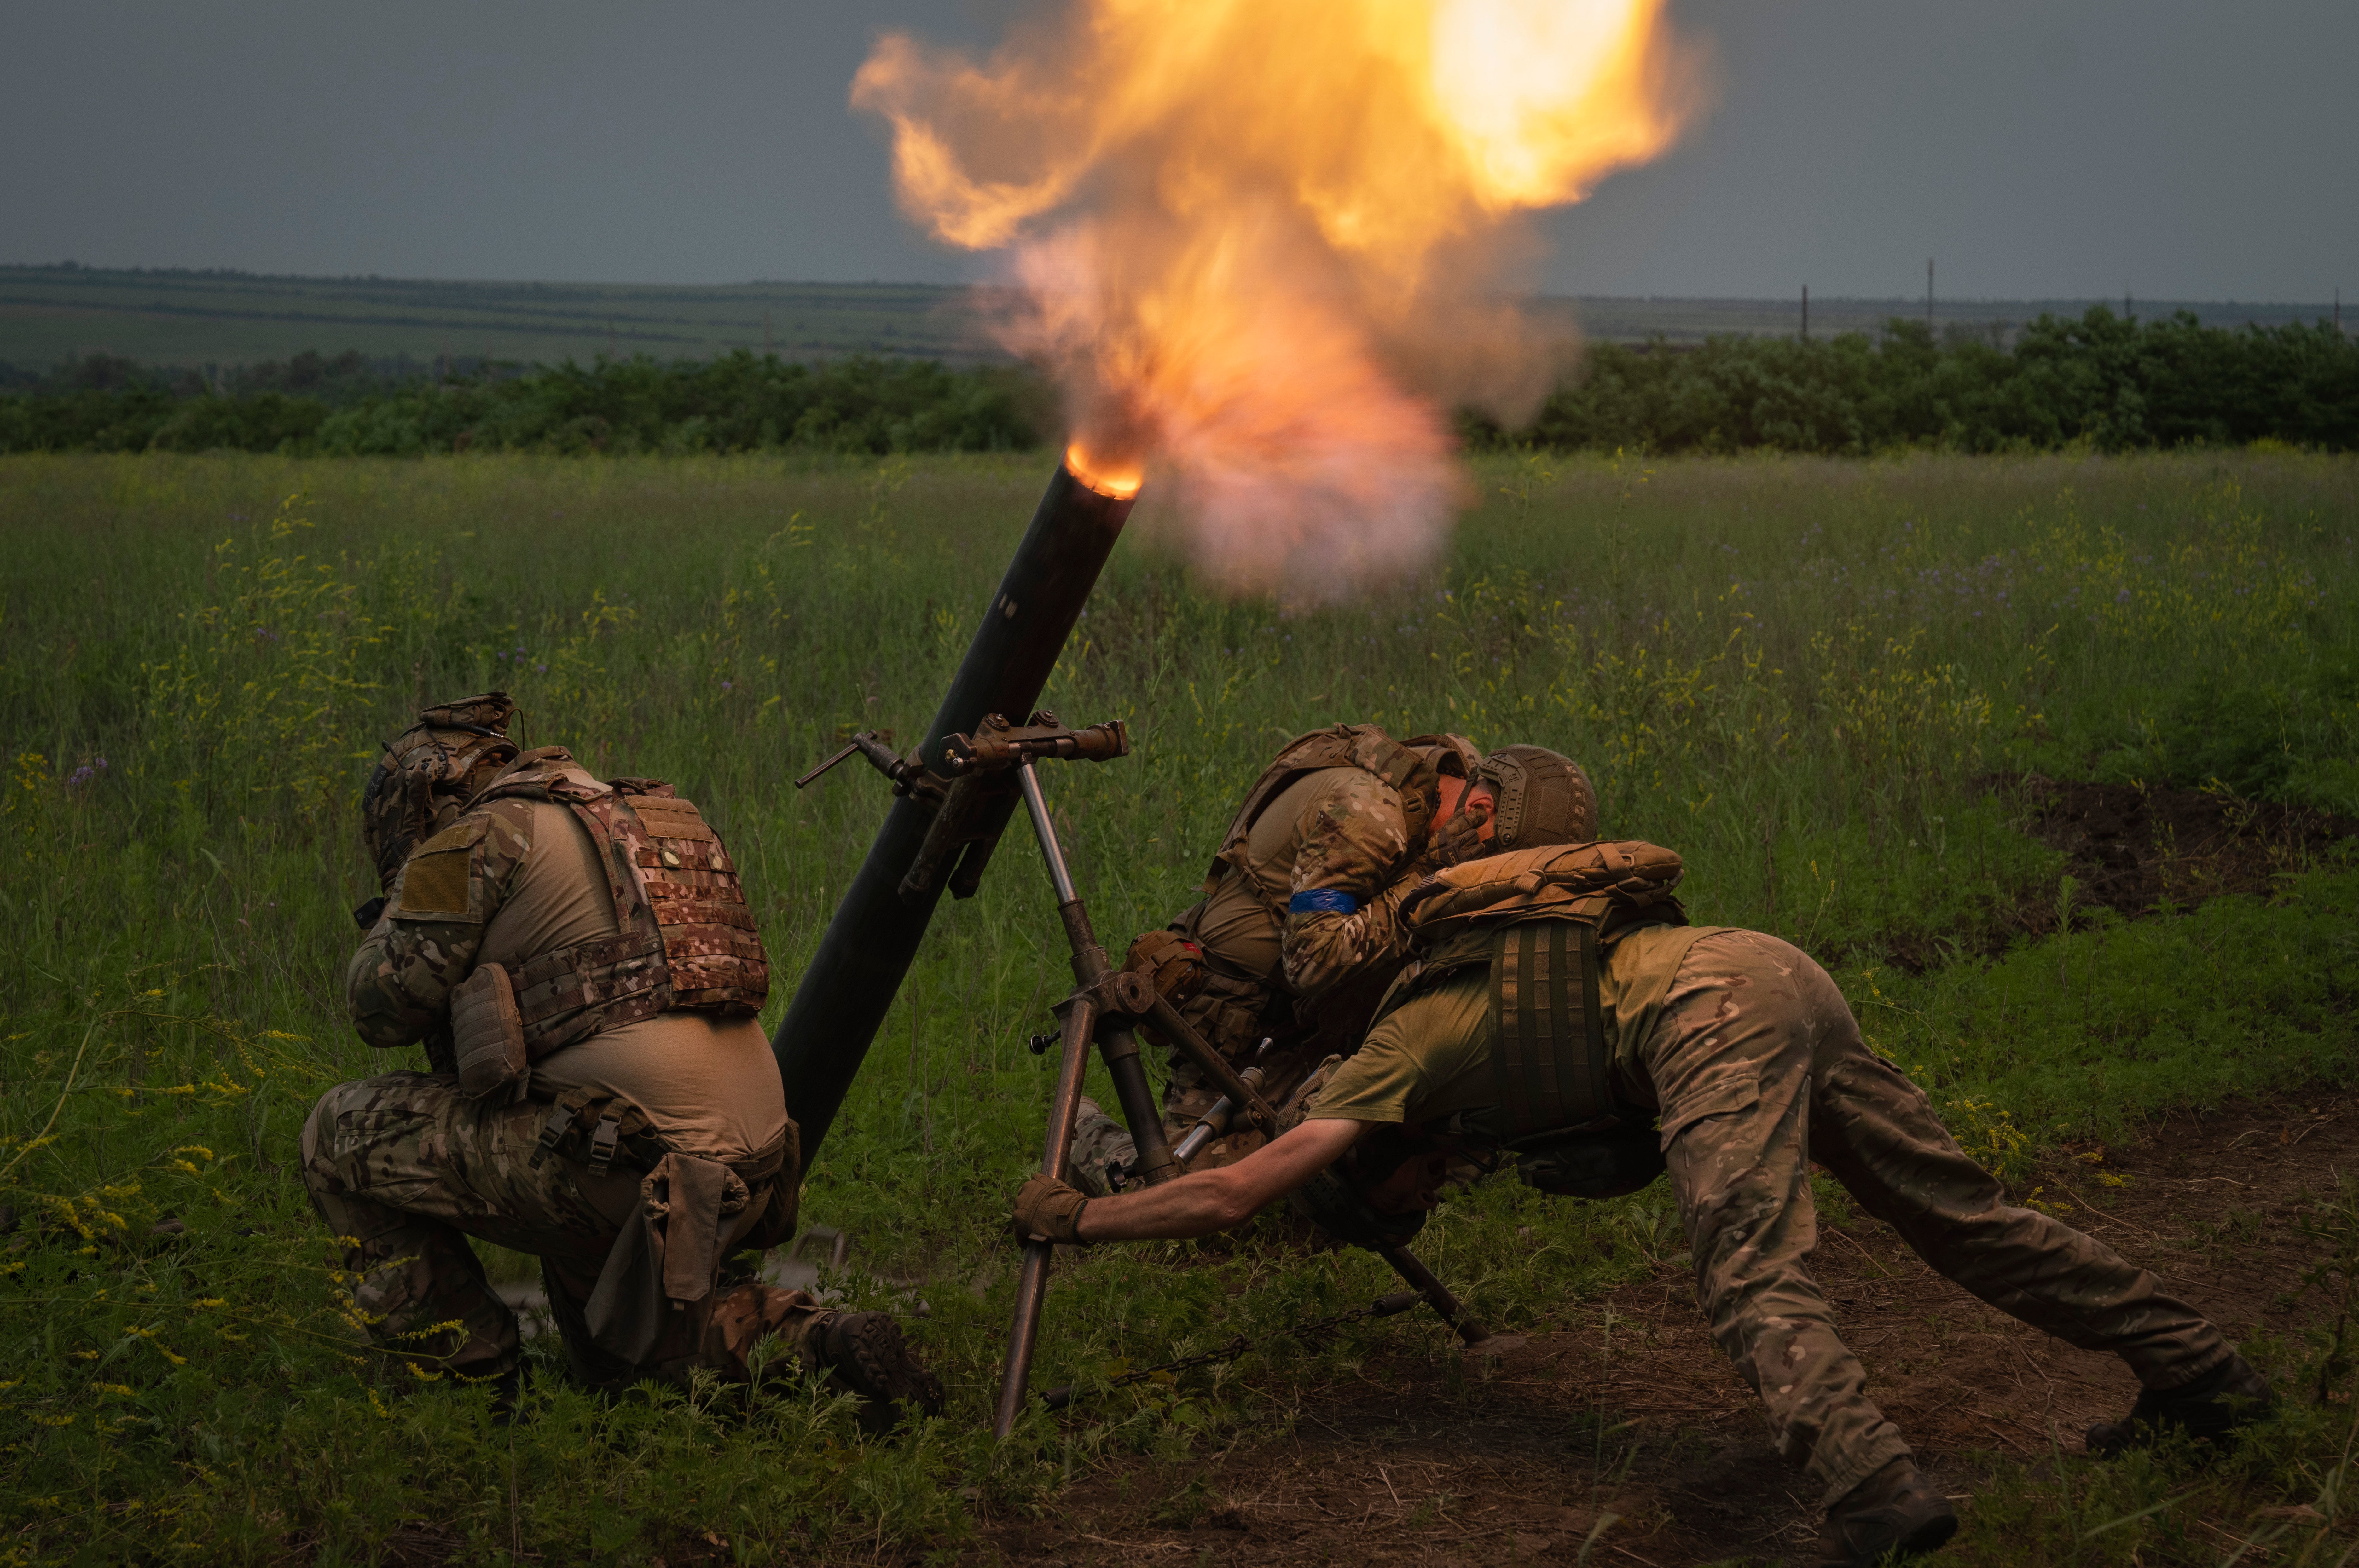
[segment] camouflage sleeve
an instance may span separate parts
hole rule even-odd
[[[1284,977],[1300,1000],[1312,1000],[1364,967],[1395,956],[1401,947],[1398,905],[1422,872],[1424,844],[1411,846],[1397,792],[1372,774],[1355,771],[1343,778],[1305,818],[1282,942]]]
[[[370,1045],[390,1049],[416,1044],[447,1022],[451,989],[473,971],[487,923],[506,901],[511,882],[529,849],[529,802],[505,800],[466,816],[419,848],[399,871],[386,908],[345,969],[347,1004],[357,1033]]]

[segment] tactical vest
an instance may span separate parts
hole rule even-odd
[[[769,982],[766,955],[734,867],[719,838],[692,804],[658,779],[620,779],[603,784],[582,774],[560,748],[548,748],[520,759],[520,765],[475,797],[470,809],[501,799],[543,800],[566,806],[585,827],[600,850],[620,932],[536,957],[515,968],[511,977],[528,1059],[535,1060],[600,1032],[669,1011],[696,1011],[729,1017],[754,1017],[766,1001]]]
[[[1210,895],[1228,868],[1245,878],[1268,910],[1281,922],[1286,918],[1287,891],[1268,888],[1251,868],[1248,847],[1252,829],[1273,799],[1310,773],[1353,765],[1379,778],[1401,795],[1410,845],[1423,842],[1439,805],[1439,776],[1430,760],[1395,741],[1375,725],[1338,726],[1297,737],[1282,749],[1248,791],[1205,878],[1202,890]]]
[[[1412,891],[1401,913],[1420,952],[1451,951],[1449,959],[1424,967],[1386,1001],[1386,1011],[1444,977],[1488,962],[1495,1023],[1495,1066],[1505,1147],[1519,1153],[1524,1178],[1547,1191],[1597,1197],[1636,1189],[1664,1167],[1651,1124],[1619,1103],[1612,1084],[1613,1049],[1603,1024],[1598,979],[1600,946],[1637,925],[1688,923],[1673,892],[1684,871],[1676,853],[1638,840],[1543,847],[1494,856],[1443,870]]]
[[[1378,777],[1400,794],[1411,845],[1419,844],[1428,832],[1439,802],[1439,777],[1430,762],[1373,725],[1338,726],[1297,737],[1282,749],[1247,791],[1204,878],[1203,892],[1209,896],[1227,874],[1242,878],[1275,927],[1283,929],[1290,889],[1270,887],[1250,864],[1249,843],[1253,828],[1278,795],[1310,773],[1337,767],[1357,767]],[[1287,994],[1281,972],[1245,972],[1209,950],[1201,996],[1183,1010],[1210,1042],[1228,1056],[1242,1056],[1265,1033],[1284,1033],[1291,1024],[1270,1016]],[[1169,929],[1192,942],[1198,941],[1201,902],[1179,917]],[[1362,1011],[1374,1003],[1381,980],[1355,1002]],[[1157,935],[1151,934],[1134,945],[1134,956]],[[1331,998],[1332,1007],[1350,1007],[1343,998]]]

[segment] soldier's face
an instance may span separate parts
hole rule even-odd
[[[1434,829],[1437,835],[1456,817],[1462,795],[1466,820],[1476,828],[1476,838],[1486,843],[1495,838],[1495,791],[1488,783],[1476,784],[1469,795],[1467,780],[1444,775],[1439,785],[1439,807]]]

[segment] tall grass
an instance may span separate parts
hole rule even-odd
[[[1058,925],[1027,846],[1010,840],[976,901],[943,909],[810,1179],[805,1216],[855,1232],[853,1299],[928,1305],[921,1335],[953,1388],[953,1418],[918,1435],[870,1444],[825,1395],[703,1390],[605,1408],[547,1385],[532,1422],[495,1430],[475,1391],[395,1387],[369,1356],[293,1166],[295,1130],[326,1083],[418,1061],[361,1047],[341,1016],[350,907],[373,891],[353,805],[375,745],[428,699],[502,686],[523,704],[527,741],[569,743],[598,770],[669,776],[723,825],[758,903],[786,997],[887,804],[880,782],[843,770],[800,795],[787,782],[853,726],[921,730],[1047,476],[1035,459],[326,461],[153,456],[0,460],[0,1196],[19,1217],[0,1261],[0,1423],[17,1533],[0,1555],[371,1560],[408,1529],[480,1558],[534,1551],[616,1561],[710,1535],[753,1561],[954,1537],[975,1500],[1021,1502],[1109,1450],[1181,1451],[1196,1431],[1273,1414],[1375,1340],[1430,1335],[1413,1320],[1266,1351],[1208,1379],[1141,1386],[995,1451],[974,1434],[995,1379],[1009,1270],[997,1217],[1036,1143],[1049,1069],[1024,1045],[1065,983]],[[1696,918],[1776,929],[1828,958],[1881,1046],[1926,1073],[1991,1159],[2021,1166],[2027,1139],[2121,1127],[2147,1108],[2347,1070],[2359,883],[2339,865],[2301,871],[2275,904],[2230,900],[2179,919],[2094,927],[1911,979],[1889,949],[1979,951],[2000,911],[2056,896],[2059,869],[1988,781],[2009,768],[2171,779],[2232,730],[2283,791],[2349,809],[2359,711],[2347,679],[2359,467],[2341,459],[2213,457],[1870,463],[1502,460],[1477,468],[1482,494],[1440,568],[1375,601],[1327,608],[1208,598],[1158,547],[1178,523],[1147,503],[1052,679],[1048,703],[1073,720],[1130,719],[1137,754],[1046,777],[1101,930],[1116,940],[1183,907],[1237,793],[1286,735],[1343,719],[1552,744],[1592,768],[1610,832],[1677,847]],[[1109,1249],[1059,1275],[1040,1375],[1094,1377],[1374,1296],[1385,1285],[1365,1257],[1308,1257],[1277,1222],[1222,1246]],[[1496,1184],[1449,1206],[1419,1249],[1492,1319],[1529,1325],[1680,1245],[1666,1197],[1560,1205]]]

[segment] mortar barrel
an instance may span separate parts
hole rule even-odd
[[[895,802],[858,875],[836,911],[773,1039],[788,1111],[799,1123],[801,1155],[807,1169],[824,1139],[913,959],[939,898],[939,888],[916,901],[903,900],[898,888],[925,839],[932,812],[923,802],[904,798]],[[1071,456],[1056,471],[951,684],[950,690],[919,750],[926,763],[940,773],[945,736],[975,730],[986,713],[1023,716],[1032,711],[1131,510],[1136,482],[1095,487],[1079,475]]]

